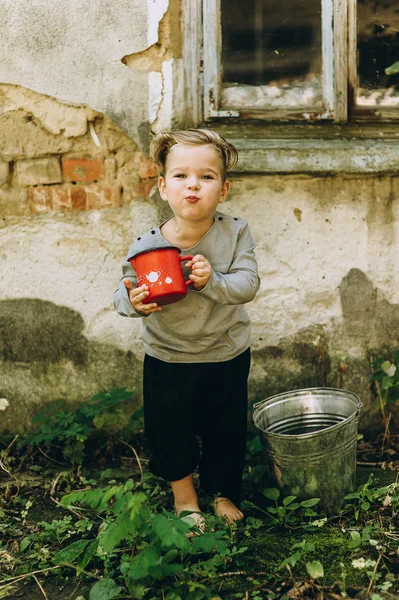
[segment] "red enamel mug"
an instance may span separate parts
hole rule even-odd
[[[176,302],[184,298],[187,294],[187,286],[191,284],[191,280],[184,281],[182,262],[193,258],[192,255],[180,256],[180,249],[176,247],[167,247],[158,249],[148,250],[137,254],[129,260],[137,274],[138,286],[147,285],[149,294],[143,301],[144,304],[155,302],[159,305],[164,305]]]

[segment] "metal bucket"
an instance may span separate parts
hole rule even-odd
[[[279,394],[254,404],[253,419],[255,425],[259,430],[269,464],[277,485],[284,495],[294,495],[301,499],[317,497],[321,499],[320,504],[328,514],[334,514],[339,510],[343,497],[354,490],[356,481],[356,461],[357,429],[359,412],[362,405],[358,396],[350,391],[332,388],[308,388]]]

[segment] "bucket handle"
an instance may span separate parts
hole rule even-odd
[[[260,400],[262,401],[259,401],[253,404],[252,407],[252,408],[254,415],[260,405],[263,404],[264,400]]]

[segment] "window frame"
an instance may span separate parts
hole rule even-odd
[[[276,123],[284,121],[308,122],[313,123],[322,121],[343,124],[353,121],[394,121],[399,119],[399,110],[377,107],[362,107],[356,105],[357,89],[357,0],[322,0],[322,82],[325,107],[320,111],[309,113],[301,110],[281,109],[238,110],[221,108],[221,15],[220,0],[183,0],[183,32],[185,79],[185,95],[187,123],[195,127],[200,123],[227,119],[232,122],[244,122],[248,120],[262,120]]]

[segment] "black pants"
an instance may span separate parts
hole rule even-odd
[[[146,355],[144,363],[144,404],[145,432],[151,451],[150,471],[170,482],[181,479],[191,474],[199,464],[200,487],[208,494],[218,494],[231,499],[234,503],[238,501],[245,455],[248,405],[247,382],[250,364],[250,349],[230,361],[215,363],[167,363]],[[201,439],[201,449],[197,437]]]

